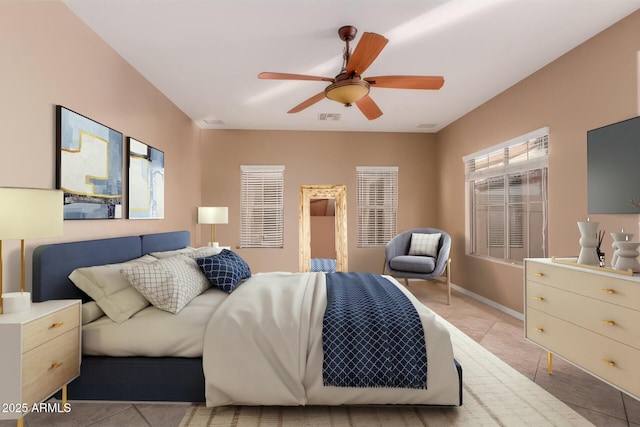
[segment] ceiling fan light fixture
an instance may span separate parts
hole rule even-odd
[[[332,100],[348,106],[356,102],[369,94],[370,88],[369,83],[363,80],[347,79],[349,80],[340,80],[328,86],[325,90],[325,96]]]

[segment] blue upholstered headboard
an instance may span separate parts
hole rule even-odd
[[[190,245],[190,234],[187,230],[162,233],[63,243],[39,246],[34,250],[33,259],[33,284],[32,289],[33,301],[38,302],[53,299],[80,299],[87,300],[90,299],[67,278],[75,268],[123,262],[153,252],[184,248]]]

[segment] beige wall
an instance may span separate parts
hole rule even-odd
[[[203,204],[214,206],[229,206],[229,225],[217,226],[217,237],[221,244],[235,248],[239,245],[240,177],[240,165],[276,164],[285,166],[285,241],[283,249],[238,249],[238,253],[245,258],[254,272],[275,270],[298,271],[298,191],[301,184],[347,184],[347,196],[349,256],[349,270],[354,271],[381,272],[384,254],[382,248],[357,248],[355,166],[399,166],[399,198],[398,231],[419,226],[431,226],[437,223],[437,193],[438,170],[434,152],[434,134],[267,131],[223,131],[209,130],[202,133]],[[207,242],[208,229],[202,229],[201,242]]]
[[[462,287],[520,312],[523,310],[523,291],[522,268],[465,256],[465,212],[463,156],[544,126],[549,126],[549,248],[551,256],[577,256],[579,252],[579,233],[575,221],[585,220],[587,215],[586,131],[638,115],[637,58],[640,47],[640,13],[637,12],[542,69],[439,132],[437,136],[438,155],[442,166],[442,174],[439,180],[441,199],[439,203],[441,226],[452,233],[453,250],[452,281]],[[604,242],[608,260],[611,255],[611,239],[608,233],[623,228],[638,231],[638,215],[591,215],[591,221],[600,221],[600,228],[606,230],[607,236]]]
[[[310,215],[311,257],[312,258],[321,258],[336,259],[335,234],[335,216],[318,216]]]
[[[31,256],[34,248],[42,243],[185,229],[196,232],[196,208],[200,200],[199,130],[193,122],[81,22],[63,3],[55,1],[39,2],[1,1],[0,6],[0,106],[0,186],[19,187],[55,188],[55,105],[60,104],[97,121],[164,151],[166,172],[165,192],[167,204],[164,220],[102,220],[64,221],[64,236],[58,239],[27,241],[27,289],[31,282]],[[4,264],[4,291],[19,290],[19,241],[4,241],[3,246]]]

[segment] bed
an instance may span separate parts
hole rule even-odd
[[[189,343],[165,356],[163,347],[142,356],[136,349],[121,348],[114,344],[107,355],[91,347],[96,342],[108,342],[109,328],[117,329],[115,323],[102,317],[83,326],[83,356],[80,377],[68,385],[68,398],[78,400],[155,401],[207,402],[210,406],[234,404],[272,405],[408,403],[456,406],[462,404],[462,368],[453,358],[448,333],[443,336],[436,320],[424,329],[434,329],[440,336],[444,356],[429,356],[429,386],[395,390],[391,399],[385,394],[384,387],[341,386],[323,385],[322,336],[321,327],[327,302],[325,273],[289,273],[275,272],[254,274],[230,294],[212,288],[201,293],[175,315],[150,306],[122,322],[140,340],[127,340],[141,347],[146,347],[144,331],[152,325],[163,331],[170,331],[172,319],[188,322],[175,328],[195,331],[197,335],[209,330],[203,339],[181,340]],[[53,299],[81,299],[89,305],[92,299],[71,282],[69,275],[77,269],[127,262],[155,254],[190,247],[190,237],[187,231],[171,232],[46,245],[35,248],[33,264],[33,298],[35,302]],[[267,360],[275,347],[285,349],[277,362]],[[432,312],[419,304],[420,318],[436,318]],[[192,312],[206,320],[190,326]],[[293,335],[297,335],[291,343],[280,345],[275,344]],[[391,278],[380,276],[375,279],[396,282]],[[164,347],[177,347],[170,341],[166,341]],[[301,305],[291,310],[293,300]],[[278,305],[264,306],[266,300]],[[412,297],[408,292],[398,285],[398,289]],[[292,327],[299,333],[291,334]],[[301,316],[301,312],[314,314]],[[166,336],[179,335],[167,332]]]

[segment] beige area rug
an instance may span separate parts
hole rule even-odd
[[[320,406],[298,407],[253,407],[247,406],[207,408],[203,405],[193,405],[187,412],[179,427],[226,427],[230,426],[247,427],[282,427],[315,426],[321,427],[422,426],[590,426],[593,425],[561,401],[515,370],[449,323],[441,319],[451,332],[455,356],[463,368],[463,407],[449,408],[410,406],[346,406],[330,407]]]

